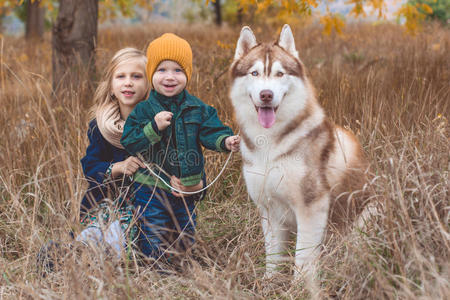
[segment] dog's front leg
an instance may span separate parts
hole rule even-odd
[[[295,262],[295,269],[294,274],[296,278],[300,277],[302,270],[311,278],[315,276],[315,259],[318,255],[319,251],[319,246],[322,241],[327,223],[329,204],[329,195],[326,194],[308,205],[296,210],[297,232],[297,236]]]
[[[284,226],[283,221],[275,214],[270,212],[266,209],[261,210],[262,218],[262,226],[265,239],[266,259],[266,270],[265,277],[270,278],[279,271],[278,269],[281,262],[285,260],[287,248],[287,242],[289,237],[289,233],[288,229]]]

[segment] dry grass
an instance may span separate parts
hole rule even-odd
[[[286,274],[272,281],[263,281],[264,263],[263,239],[256,210],[247,196],[240,172],[240,157],[236,155],[220,181],[211,188],[206,199],[198,205],[198,241],[183,274],[161,275],[130,260],[117,264],[99,255],[64,249],[62,268],[44,278],[35,273],[35,256],[41,245],[49,239],[68,241],[68,230],[80,231],[76,213],[85,187],[79,161],[86,148],[87,109],[92,104],[87,85],[70,90],[66,99],[51,99],[51,52],[48,36],[42,44],[26,45],[22,39],[8,38],[1,39],[0,96],[1,109],[0,176],[0,299],[30,298],[68,299],[101,298],[239,298],[300,299],[310,297],[301,284],[292,284]],[[373,170],[372,195],[380,200],[379,213],[369,220],[364,231],[356,229],[344,239],[331,239],[324,249],[319,268],[320,286],[324,297],[343,299],[443,299],[450,295],[449,178],[450,56],[450,31],[431,24],[415,37],[404,34],[401,28],[393,25],[354,25],[347,28],[343,36],[323,37],[317,27],[294,28],[298,50],[317,89],[318,97],[333,121],[356,132],[363,145]],[[189,40],[193,48],[195,66],[190,91],[218,109],[221,119],[236,129],[228,96],[229,82],[225,72],[230,63],[239,28],[217,30],[198,26],[183,28],[149,24],[138,28],[105,29],[100,32],[97,64],[100,71],[115,51],[126,46],[144,48],[147,42],[167,30],[172,29]],[[225,160],[223,155],[207,152],[207,170],[210,180],[216,176]],[[270,41],[275,35],[275,29],[254,28],[258,37]],[[219,47],[217,40],[231,47]]]

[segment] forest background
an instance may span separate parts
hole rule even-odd
[[[186,10],[183,21],[169,23],[159,19],[137,24],[115,24],[114,17],[133,18],[163,4],[159,1],[67,0],[20,1],[0,0],[0,16],[15,14],[26,23],[24,36],[11,36],[2,30],[0,40],[0,120],[2,137],[0,148],[0,297],[6,299],[29,298],[257,298],[310,298],[302,282],[293,283],[288,271],[273,280],[264,280],[264,244],[257,210],[248,198],[240,170],[241,158],[235,154],[220,181],[209,189],[207,198],[197,205],[198,221],[197,243],[181,272],[177,269],[169,270],[172,275],[163,275],[140,265],[132,258],[116,263],[94,253],[64,249],[58,269],[43,278],[36,270],[36,255],[42,245],[50,239],[70,243],[68,232],[81,230],[77,217],[80,202],[86,187],[79,161],[86,149],[87,111],[92,104],[92,94],[102,70],[115,51],[128,45],[144,50],[148,42],[169,30],[191,42],[194,54],[194,73],[188,90],[219,110],[220,118],[237,131],[228,94],[230,83],[227,74],[241,26],[250,24],[260,42],[274,40],[284,22],[292,26],[299,54],[316,89],[318,98],[332,120],[354,132],[362,143],[371,166],[371,181],[368,188],[379,204],[378,213],[368,220],[364,230],[356,228],[346,237],[330,237],[324,246],[319,266],[320,289],[324,298],[368,299],[443,299],[450,293],[449,192],[450,145],[449,141],[450,79],[448,0],[411,0],[399,8],[400,24],[384,20],[385,1],[351,0],[349,6],[353,16],[363,16],[370,7],[375,8],[377,20],[354,19],[328,10],[323,1],[255,1],[192,1],[193,10]],[[224,164],[226,156],[206,151],[208,180],[215,178]],[[326,8],[315,13],[312,8],[323,4]]]

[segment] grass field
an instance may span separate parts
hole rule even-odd
[[[69,241],[68,231],[81,231],[77,218],[80,201],[86,188],[79,161],[86,149],[87,112],[91,104],[90,82],[69,90],[65,98],[52,98],[51,93],[51,56],[50,35],[43,42],[27,45],[22,38],[3,37],[0,41],[0,133],[0,299],[120,299],[189,298],[242,299],[301,299],[310,297],[302,282],[292,283],[289,274],[282,274],[273,280],[264,280],[264,248],[258,213],[248,196],[240,170],[240,154],[234,155],[222,178],[210,189],[207,197],[197,206],[198,222],[197,242],[182,274],[162,275],[131,260],[114,263],[101,255],[65,250],[60,268],[44,278],[36,273],[35,257],[41,245],[50,239]],[[332,237],[325,246],[319,265],[320,290],[324,298],[341,299],[446,299],[450,294],[450,194],[449,190],[450,146],[449,138],[450,98],[450,29],[430,24],[415,36],[405,34],[401,27],[387,24],[374,25],[354,24],[347,27],[341,36],[323,36],[319,27],[293,28],[298,51],[316,88],[318,98],[333,121],[353,131],[361,141],[371,165],[370,191],[373,198],[379,201],[379,212],[369,220],[364,230],[355,230],[343,238]],[[128,45],[143,49],[149,41],[170,29],[191,42],[194,54],[194,72],[188,90],[218,109],[221,119],[237,130],[228,94],[230,84],[227,69],[231,62],[240,28],[217,29],[207,26],[182,26],[151,24],[144,26],[100,29],[97,56],[98,70],[102,70],[115,51]],[[215,178],[226,159],[225,155],[206,151],[208,180]],[[268,41],[276,37],[276,29],[253,28],[258,39]]]

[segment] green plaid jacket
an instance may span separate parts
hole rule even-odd
[[[169,174],[178,177],[184,186],[191,186],[199,183],[204,173],[204,159],[201,146],[211,150],[222,152],[228,151],[225,147],[224,138],[233,135],[233,131],[219,120],[216,109],[204,103],[199,99],[191,95],[185,90],[180,94],[170,98],[162,95],[152,90],[148,99],[138,104],[128,117],[126,121],[121,141],[126,150],[132,155],[142,154],[147,162],[156,164]],[[158,187],[168,190],[167,186],[158,181],[145,169],[140,169],[136,173],[134,178],[136,182]],[[154,120],[155,115],[162,111],[171,111],[173,115],[171,125],[164,130],[159,131]],[[170,179],[156,168],[153,170],[169,183]]]

